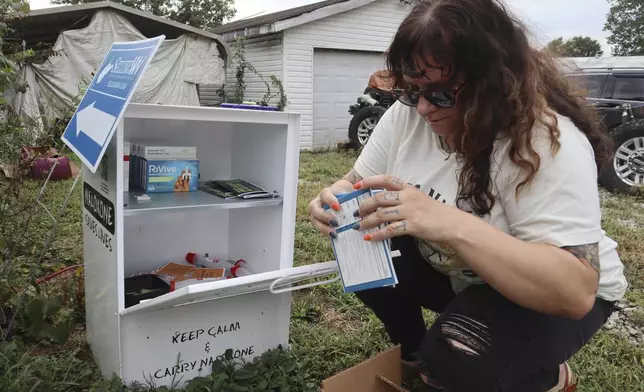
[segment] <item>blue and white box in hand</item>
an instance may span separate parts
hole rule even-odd
[[[361,220],[353,215],[362,202],[376,194],[377,190],[360,190],[349,193],[337,195],[338,200],[341,207],[340,211],[336,211],[327,206],[323,207],[333,215],[338,223],[337,238],[331,239],[334,252],[338,265],[345,292],[355,292],[380,287],[395,286],[398,282],[392,260],[392,256],[388,241],[364,241],[364,235],[378,230],[382,227],[359,231],[353,229],[354,224]]]

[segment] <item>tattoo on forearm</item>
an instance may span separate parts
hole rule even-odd
[[[589,244],[576,246],[566,246],[561,248],[576,256],[579,259],[587,263],[594,269],[599,273],[600,271],[599,248],[598,243]]]
[[[355,184],[363,180],[363,178],[354,170],[356,169],[353,169],[342,178],[352,183],[353,184]]]

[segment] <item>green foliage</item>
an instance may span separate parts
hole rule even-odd
[[[37,285],[33,290],[28,290],[13,298],[13,305],[15,309],[19,309],[15,330],[19,333],[23,339],[29,340],[37,342],[44,340],[48,340],[58,344],[63,344],[67,342],[72,328],[73,316],[73,310],[63,306],[60,296],[51,296],[39,290]],[[19,301],[23,302],[21,307],[17,306]]]
[[[558,56],[565,57],[591,57],[602,56],[603,52],[601,48],[601,44],[596,40],[586,36],[576,36],[564,41],[562,37],[553,40],[547,45],[547,49],[552,53]]]
[[[199,28],[206,29],[210,29],[221,25],[226,21],[235,16],[234,0],[172,0],[168,1],[164,0],[112,0],[124,5],[141,10],[182,23]],[[95,2],[100,0],[53,0],[51,4],[79,4]]]
[[[293,391],[316,390],[322,380],[381,352],[391,346],[382,325],[375,317],[355,296],[345,293],[338,282],[294,294],[290,330],[290,350],[275,353],[277,360],[251,366],[222,359],[215,373],[187,384],[196,391],[212,391],[215,382],[222,382],[222,392],[249,389],[248,375],[258,383],[273,381],[278,385],[283,382]],[[0,390],[9,392],[36,391],[148,392],[167,392],[169,388],[155,388],[149,385],[125,385],[117,378],[103,380],[90,355],[83,334],[75,329],[69,342],[63,346],[43,343],[26,347],[16,340],[0,346]],[[571,365],[581,378],[580,392],[644,392],[644,351],[601,330],[598,335],[572,359]],[[309,223],[306,205],[322,188],[346,173],[354,163],[357,152],[333,152],[323,153],[303,152],[300,157],[296,236],[295,265],[302,265],[331,260],[333,254],[328,239],[320,235]],[[603,224],[608,234],[620,244],[620,255],[624,261],[630,286],[628,298],[644,306],[644,261],[641,256],[644,251],[644,211],[641,207],[642,200],[625,196],[602,198]],[[61,234],[53,245],[47,262],[39,266],[40,274],[59,269],[61,264],[78,263],[82,257],[77,245],[83,240],[78,218],[82,204],[79,191],[59,230]],[[44,200],[48,204],[55,204],[70,185],[69,180],[54,184],[51,197]],[[15,264],[11,271],[28,276],[31,265],[26,259]],[[0,283],[0,304],[18,294]],[[25,244],[38,242],[39,227],[26,233]],[[620,226],[619,220],[628,218],[638,223],[636,228]],[[37,192],[37,183],[26,182],[26,192]],[[427,325],[431,324],[434,314],[426,314]],[[2,347],[15,347],[9,356]],[[36,220],[44,220],[45,213],[36,216]],[[276,368],[269,376],[272,365]]]
[[[53,392],[79,392],[88,390],[87,386],[98,376],[92,367],[87,365],[84,359],[78,358],[79,349],[65,351],[60,356],[38,355],[32,350],[28,350],[21,342],[15,340],[11,342],[0,342],[0,391],[7,392],[42,391]]]
[[[271,100],[275,97],[279,97],[279,101],[277,102],[276,106],[281,112],[286,106],[288,101],[282,81],[278,77],[274,75],[270,75],[271,82],[270,87],[266,81],[264,81],[267,91],[262,100],[262,104],[268,105]],[[271,86],[277,88],[277,93],[271,93]]]
[[[41,118],[45,128],[36,121],[19,116],[6,101],[1,99],[0,145],[0,225],[0,338],[6,341],[18,338],[35,342],[45,341],[61,344],[67,341],[77,313],[69,298],[77,299],[77,295],[70,295],[63,290],[48,292],[42,291],[34,281],[36,276],[49,268],[49,261],[56,258],[56,246],[43,250],[46,245],[43,234],[50,232],[52,223],[45,211],[34,204],[43,182],[26,180],[32,162],[21,155],[23,146],[55,146],[65,123]],[[29,87],[21,77],[23,67],[36,62],[41,62],[55,53],[46,47],[24,50],[13,41],[3,41],[11,33],[6,24],[8,20],[23,17],[29,10],[28,2],[19,0],[0,0],[0,37],[3,43],[0,55],[0,98],[7,93],[25,92]],[[78,101],[73,99],[64,116],[70,115]],[[60,184],[50,184],[53,190],[60,190]],[[55,213],[59,204],[48,206]],[[41,201],[46,203],[49,197],[44,197]],[[65,191],[53,196],[66,195]],[[53,198],[61,203],[62,198]],[[78,215],[69,218],[78,220]]]
[[[234,45],[234,54],[232,59],[235,64],[236,62],[235,83],[231,101],[233,103],[241,103],[244,101],[244,97],[246,86],[244,79],[245,73],[248,68],[253,66],[246,60],[245,53],[245,37],[238,37]]]
[[[612,54],[615,56],[629,56],[644,55],[644,0],[608,0],[611,7],[604,26],[604,30],[610,32],[608,39],[608,43],[612,45]]]
[[[309,372],[309,365],[307,360],[293,352],[280,349],[268,351],[250,363],[240,364],[235,362],[229,358],[215,361],[212,366],[211,376],[196,378],[190,381],[185,388],[185,392],[199,392],[203,391],[220,392],[315,392],[319,390],[317,381],[312,378]],[[158,392],[170,391],[159,387]]]
[[[231,99],[227,102],[236,103],[242,103],[245,99],[246,83],[244,79],[246,71],[250,71],[258,77],[265,86],[266,92],[258,104],[265,106],[269,105],[273,98],[279,97],[276,106],[278,110],[283,111],[288,102],[284,87],[282,82],[276,75],[270,75],[270,84],[262,75],[246,58],[245,37],[238,37],[233,47],[234,53],[232,61],[236,64],[235,79],[235,84],[233,88],[233,93]],[[272,93],[272,87],[276,88],[278,92]]]
[[[24,17],[29,11],[29,5],[27,1],[23,0],[0,0],[0,48],[3,48],[0,51],[0,105],[4,106],[5,102],[3,96],[5,91],[9,90],[26,91],[26,83],[20,78],[18,66],[15,60],[5,55],[7,43],[5,41],[6,36],[10,31],[7,25],[6,20]]]
[[[20,64],[26,62],[33,52],[28,51],[20,53],[16,56],[6,54],[5,50],[13,46],[5,42],[5,38],[10,32],[6,24],[7,20],[23,17],[29,12],[29,4],[23,0],[0,0],[0,42],[2,49],[0,53],[0,115],[3,119],[0,123],[0,162],[5,168],[9,165],[16,165],[14,172],[19,172],[26,169],[15,164],[20,160],[20,147],[26,145],[33,140],[29,132],[25,132],[25,124],[14,112],[4,97],[5,93],[26,92],[28,86],[21,76],[20,71]],[[0,222],[4,221],[7,216],[15,212],[15,207],[11,201],[19,189],[18,185],[19,181],[9,179],[0,183]],[[5,251],[3,240],[0,236],[0,250]],[[0,172],[0,179],[4,178],[4,172]]]
[[[640,327],[644,327],[644,311],[640,310],[637,310],[633,312],[632,316],[632,320],[635,325]]]

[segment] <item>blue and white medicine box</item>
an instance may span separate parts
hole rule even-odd
[[[143,190],[147,193],[188,192],[197,191],[199,179],[199,160],[142,160],[145,169],[143,173]]]
[[[362,219],[353,215],[364,201],[372,197],[382,190],[376,189],[367,189],[336,195],[341,207],[341,211],[335,211],[325,204],[324,208],[333,215],[338,224],[336,238],[331,238],[332,247],[337,261],[341,278],[345,292],[354,292],[381,287],[396,286],[398,280],[392,260],[392,256],[388,241],[365,241],[363,237],[365,233],[372,233],[384,227],[384,225],[363,231],[355,231],[352,227]]]

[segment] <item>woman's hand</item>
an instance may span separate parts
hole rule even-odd
[[[355,229],[360,231],[370,229],[388,223],[383,229],[365,235],[365,241],[381,241],[393,237],[404,235],[409,235],[430,241],[442,243],[448,242],[454,235],[459,226],[466,223],[468,219],[473,219],[471,215],[456,208],[435,200],[413,186],[406,184],[398,178],[390,176],[377,176],[364,179],[353,187],[356,189],[386,189],[366,201],[362,202],[360,208],[354,215],[365,217]]]
[[[308,205],[308,210],[311,222],[314,227],[323,234],[335,238],[337,235],[334,229],[338,223],[334,220],[334,216],[325,210],[323,206],[329,206],[336,211],[340,211],[340,206],[338,201],[331,189],[327,187],[322,190]]]
[[[338,226],[338,223],[333,215],[325,210],[323,206],[329,206],[336,211],[340,211],[341,207],[335,195],[342,193],[350,192],[354,190],[354,185],[363,179],[353,168],[341,179],[337,181],[329,187],[325,188],[309,203],[308,208],[311,224],[323,234],[337,239],[337,234],[334,228]]]

